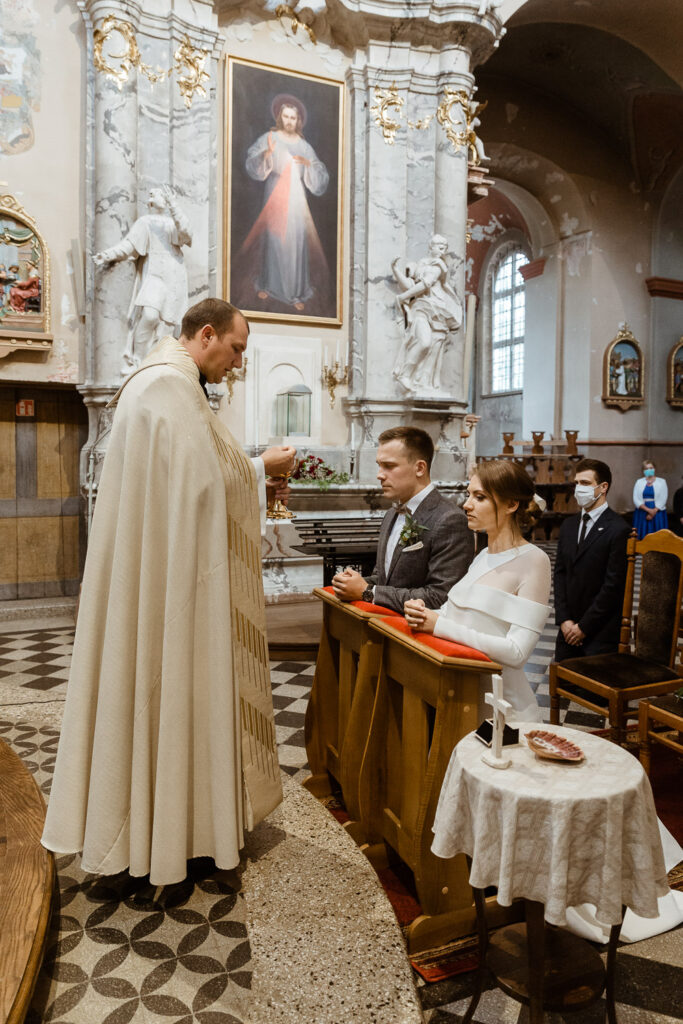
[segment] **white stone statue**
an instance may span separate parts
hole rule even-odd
[[[398,257],[392,261],[392,272],[402,290],[397,297],[397,302],[404,316],[405,340],[394,371],[394,377],[409,394],[440,395],[444,393],[442,378],[443,359],[449,343],[462,324],[463,312],[461,301],[448,279],[448,267],[445,261],[448,245],[446,237],[436,234],[430,240],[429,255],[414,264],[407,264],[402,272],[399,266],[401,261]]]
[[[470,110],[471,118],[468,118],[468,145],[471,155],[473,150],[476,154],[475,163],[490,162],[490,159],[485,152],[484,146],[481,138],[477,135],[476,130],[481,124],[481,120],[475,113],[482,106],[471,101]]]
[[[482,17],[489,11],[494,14],[502,4],[502,0],[481,0],[478,11],[478,16]]]
[[[126,236],[116,245],[94,255],[93,260],[96,265],[104,267],[112,263],[127,259],[136,261],[136,278],[128,314],[128,335],[121,373],[124,377],[139,365],[155,342],[165,335],[176,333],[188,303],[188,284],[182,246],[191,246],[191,232],[188,220],[177,205],[169,186],[150,189],[148,204],[151,212],[137,219]]]

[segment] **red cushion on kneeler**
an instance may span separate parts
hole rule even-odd
[[[402,616],[397,619],[393,616],[381,619],[396,629],[409,636],[418,642],[437,651],[445,656],[457,658],[464,658],[486,662],[491,662],[490,658],[482,652],[476,650],[461,644],[450,641],[422,632],[413,630]]]
[[[359,600],[360,601],[342,602],[350,605],[359,610],[369,613],[373,613],[388,617],[400,617],[400,613],[386,607]],[[326,592],[334,595],[334,590],[332,586],[327,586],[322,589]]]

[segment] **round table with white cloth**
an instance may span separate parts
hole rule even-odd
[[[481,761],[485,748],[472,732],[455,747],[444,780],[434,824],[433,853],[445,859],[465,852],[471,859],[470,883],[475,888],[498,887],[497,902],[508,907],[516,897],[544,903],[546,922],[560,926],[566,924],[566,909],[584,903],[595,904],[597,920],[609,926],[621,922],[623,905],[642,917],[657,917],[657,898],[668,893],[667,878],[651,786],[638,760],[620,747],[600,737],[555,725],[551,730],[580,747],[586,758],[578,764],[537,758],[522,736],[538,726],[533,723],[514,723],[520,730],[520,745],[504,747],[504,754],[513,761],[509,769],[497,770]]]

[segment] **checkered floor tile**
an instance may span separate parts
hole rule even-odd
[[[29,689],[45,691],[64,685],[67,681],[73,643],[73,630],[69,626],[57,629],[33,631],[5,632],[0,635],[0,685],[4,682]]]
[[[44,703],[48,696],[53,701],[64,701],[74,638],[73,628],[64,627],[59,629],[7,631],[0,634],[0,704],[18,714],[20,704]],[[277,741],[281,766],[289,775],[294,775],[306,765],[304,738],[304,718],[315,666],[311,662],[273,661],[270,666]]]

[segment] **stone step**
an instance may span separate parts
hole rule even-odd
[[[77,597],[51,597],[44,598],[9,600],[0,601],[0,622],[14,622],[20,620],[55,618],[74,618],[77,601]]]

